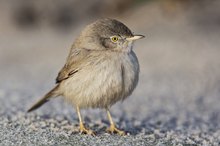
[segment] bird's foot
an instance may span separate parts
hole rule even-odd
[[[112,134],[115,133],[121,136],[127,135],[126,134],[124,131],[120,130],[119,129],[114,126],[116,125],[112,125],[107,129],[107,133],[108,132]]]
[[[80,127],[80,131],[82,134],[86,134],[90,135],[95,136],[95,134],[92,130],[85,128],[85,127],[81,122]]]

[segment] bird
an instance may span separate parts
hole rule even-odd
[[[135,34],[124,24],[116,19],[108,18],[101,18],[86,26],[75,40],[67,57],[66,62],[58,74],[55,87],[33,105],[28,111],[28,113],[40,107],[47,102],[57,97],[61,97],[75,108],[79,121],[79,132],[90,135],[95,135],[95,132],[85,126],[80,111],[81,109],[96,108],[102,109],[106,111],[110,125],[107,131],[112,134],[126,135],[125,131],[118,129],[112,118],[110,111],[110,107],[119,101],[124,101],[133,91],[137,85],[139,78],[139,72],[140,72],[138,59],[133,50],[134,41],[145,37],[144,36]]]

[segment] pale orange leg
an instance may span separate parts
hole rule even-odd
[[[76,108],[79,120],[79,128],[81,129],[79,129],[81,133],[90,135],[95,136],[95,134],[92,130],[85,128],[85,127],[82,120],[79,107],[77,106]]]
[[[114,134],[112,133],[116,133],[122,136],[125,135],[125,132],[121,130],[120,130],[117,128],[116,127],[112,119],[109,109],[106,109],[108,118],[110,123],[110,126],[107,130],[108,132]]]

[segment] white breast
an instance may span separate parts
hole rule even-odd
[[[90,108],[88,107],[97,108],[105,108],[110,106],[120,100],[123,100],[132,93],[138,82],[139,66],[137,58],[133,51],[129,53],[110,53],[103,58],[101,58],[95,62],[93,64],[82,69],[70,78],[64,81],[61,85],[65,99],[71,103],[75,106],[77,105],[81,108]]]

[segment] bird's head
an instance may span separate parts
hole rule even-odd
[[[130,51],[132,49],[133,43],[136,40],[140,39],[144,37],[143,35],[134,35],[129,28],[122,23],[114,19],[110,19],[106,18],[108,19],[100,19],[89,25],[83,30],[76,42],[77,47],[83,48],[91,50],[108,50],[126,52]]]

